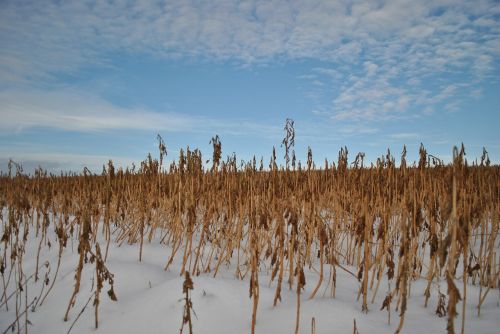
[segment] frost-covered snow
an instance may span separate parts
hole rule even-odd
[[[99,329],[94,329],[94,311],[91,301],[70,333],[179,333],[183,311],[182,290],[183,277],[179,276],[182,256],[177,255],[173,264],[166,272],[164,267],[172,249],[164,245],[156,238],[150,243],[144,242],[143,262],[138,261],[139,245],[111,244],[107,267],[115,276],[115,290],[118,302],[111,301],[106,294],[107,282],[102,292],[99,316]],[[354,318],[360,333],[394,333],[400,318],[394,310],[396,302],[392,302],[391,325],[387,325],[387,311],[379,311],[387,289],[387,282],[382,282],[374,303],[369,305],[369,313],[361,312],[361,301],[356,300],[359,284],[350,274],[338,269],[336,297],[331,299],[329,287],[325,293],[326,279],[313,301],[308,299],[319,277],[314,269],[305,268],[307,284],[301,298],[300,333],[311,333],[311,319],[315,317],[316,333],[352,333]],[[229,267],[222,267],[215,279],[212,272],[194,276],[193,305],[196,315],[193,319],[193,333],[249,333],[251,328],[252,301],[249,297],[249,275],[242,281],[235,277],[235,266]],[[85,266],[81,288],[68,322],[62,320],[73,289],[75,269],[78,261],[77,241],[68,241],[55,287],[43,305],[37,307],[36,312],[29,312],[29,333],[66,333],[75,318],[91,295],[95,267],[91,263]],[[270,274],[264,266],[259,277],[260,293],[256,333],[293,333],[295,328],[296,302],[295,287],[290,291],[284,279],[282,293],[282,302],[273,308],[273,300],[276,282],[269,284]],[[442,333],[446,331],[446,317],[440,318],[435,314],[438,284],[433,284],[431,297],[428,307],[424,308],[424,291],[426,282],[422,279],[412,283],[403,333]],[[466,333],[500,333],[500,312],[498,291],[490,291],[481,309],[481,318],[477,316],[478,287],[469,285],[467,292]],[[53,277],[56,268],[58,247],[55,237],[51,235],[52,246],[50,250],[45,246],[40,263],[49,260],[51,271],[48,277]],[[35,271],[37,241],[30,240],[24,262],[24,271],[28,276]],[[9,302],[9,312],[3,306],[0,311],[0,330],[4,331],[15,318],[15,302],[13,297]],[[42,267],[39,281],[30,280],[28,286],[29,302],[39,294],[46,267]],[[460,314],[455,321],[456,330],[460,329]],[[446,282],[441,282],[441,289],[446,295]],[[329,267],[325,265],[325,275],[328,279]],[[461,302],[456,307],[461,314]],[[368,295],[371,302],[372,290]],[[456,285],[461,289],[462,283]],[[25,322],[22,316],[21,325]]]

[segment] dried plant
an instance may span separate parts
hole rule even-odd
[[[188,271],[184,272],[185,278],[183,283],[184,305],[183,318],[180,333],[182,333],[185,324],[188,324],[189,332],[191,334],[193,333],[192,324],[191,312],[193,311],[193,306],[190,295],[189,296],[189,291],[194,289],[194,284],[192,280]]]
[[[113,288],[114,277],[105,267],[110,242],[136,244],[140,260],[147,259],[142,246],[159,236],[160,243],[168,247],[165,269],[170,271],[172,263],[178,259],[189,291],[187,275],[218,274],[223,268],[233,266],[236,278],[249,280],[249,293],[252,300],[252,331],[255,331],[259,302],[259,287],[267,272],[269,282],[275,290],[273,305],[281,301],[283,284],[297,293],[297,330],[299,322],[303,271],[308,268],[317,273],[309,298],[318,298],[322,285],[334,298],[340,269],[359,285],[358,298],[362,311],[368,312],[369,298],[375,302],[381,281],[389,285],[381,307],[387,311],[389,323],[392,309],[399,313],[398,333],[404,331],[404,320],[415,279],[425,279],[424,306],[432,299],[438,302],[437,315],[448,317],[448,332],[453,333],[458,301],[462,300],[462,332],[464,327],[466,303],[477,305],[479,315],[489,292],[499,288],[500,271],[498,242],[500,209],[500,167],[491,163],[485,148],[479,162],[468,165],[463,145],[455,149],[452,163],[448,164],[430,154],[421,144],[418,162],[408,163],[406,147],[402,149],[400,166],[389,150],[373,164],[365,166],[360,152],[350,164],[347,147],[340,148],[337,162],[316,167],[312,149],[308,148],[306,161],[296,161],[294,122],[287,119],[284,129],[285,166],[279,166],[274,147],[267,169],[263,158],[240,163],[235,153],[223,159],[219,136],[212,137],[212,166],[206,168],[200,150],[182,149],[177,159],[166,164],[166,143],[158,136],[159,160],[150,155],[138,167],[116,168],[110,160],[99,176],[86,169],[80,174],[71,173],[53,175],[39,169],[32,175],[26,175],[19,164],[9,161],[7,174],[0,174],[0,268],[1,280],[0,306],[12,312],[17,330],[29,321],[24,308],[31,303],[27,288],[28,280],[37,287],[35,309],[47,303],[49,294],[56,288],[61,258],[66,251],[78,247],[74,287],[65,314],[66,321],[79,293],[84,267],[94,261],[96,289],[93,294],[97,325],[100,293],[106,281],[110,286],[110,298],[115,298]],[[26,244],[32,242],[38,258],[35,271],[26,273],[23,262]],[[57,265],[44,269],[43,254],[56,239],[58,250]],[[478,300],[471,301],[467,293],[470,285],[479,286]],[[447,284],[447,293],[433,290],[436,283],[445,280]]]

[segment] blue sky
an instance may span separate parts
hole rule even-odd
[[[487,0],[389,1],[100,1],[19,1],[0,1],[0,166],[5,171],[9,158],[22,163],[28,171],[38,164],[52,171],[63,170],[81,171],[84,165],[98,171],[109,158],[122,166],[143,160],[148,152],[157,153],[156,133],[161,134],[166,142],[170,160],[175,158],[182,147],[200,148],[207,160],[211,155],[210,138],[218,133],[222,142],[223,156],[236,152],[239,159],[264,158],[266,165],[274,145],[281,159],[284,152],[280,146],[285,118],[295,119],[297,156],[304,162],[309,145],[317,162],[336,161],[339,148],[347,145],[352,160],[358,152],[365,152],[367,161],[374,161],[390,148],[398,159],[403,145],[407,144],[409,160],[417,159],[419,144],[423,142],[429,153],[449,161],[453,146],[464,142],[469,161],[478,158],[484,145],[495,163],[500,161],[500,82],[500,2]]]

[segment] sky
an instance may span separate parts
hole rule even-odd
[[[298,159],[305,161],[310,146],[316,163],[336,161],[340,147],[348,146],[351,162],[358,152],[365,152],[365,161],[374,161],[390,149],[398,162],[403,146],[407,145],[409,161],[418,160],[418,148],[422,142],[429,153],[449,161],[453,146],[464,143],[468,161],[479,159],[485,146],[493,163],[500,162],[500,2],[488,0],[451,0],[269,1],[195,0],[175,1],[48,1],[0,0],[0,169],[6,170],[9,158],[21,163],[28,172],[39,166],[52,171],[82,171],[85,166],[97,171],[110,159],[123,168],[144,160],[149,152],[158,157],[157,133],[167,142],[168,160],[177,158],[181,148],[201,149],[204,160],[212,157],[210,139],[217,134],[221,138],[223,158],[236,152],[238,160],[264,157],[267,166],[274,145],[280,162],[284,164],[283,129],[286,118],[294,119],[296,135],[295,148]]]

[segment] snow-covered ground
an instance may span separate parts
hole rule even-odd
[[[145,242],[142,262],[138,261],[139,245],[120,245],[112,244],[106,265],[115,276],[115,290],[118,302],[111,301],[106,294],[108,287],[106,282],[102,292],[99,314],[99,329],[94,329],[94,310],[91,301],[70,333],[178,333],[181,327],[183,309],[182,292],[183,277],[179,276],[182,256],[177,255],[173,264],[164,272],[164,267],[172,249],[164,245],[156,238],[151,243]],[[387,310],[380,310],[387,288],[387,282],[382,282],[374,303],[369,305],[369,313],[361,312],[361,300],[357,301],[359,284],[350,274],[338,269],[336,297],[332,299],[329,287],[325,290],[330,266],[325,266],[325,281],[314,299],[307,299],[318,281],[318,274],[314,269],[306,268],[306,286],[301,298],[300,333],[311,333],[311,321],[315,317],[316,333],[352,333],[354,318],[360,333],[394,333],[400,320],[393,300],[391,312],[391,325],[387,324]],[[197,315],[193,319],[193,333],[249,333],[251,329],[252,301],[249,297],[249,275],[242,281],[235,277],[235,266],[221,268],[215,279],[212,272],[193,277],[194,287],[192,294],[193,308]],[[73,290],[75,269],[78,261],[77,241],[68,241],[68,246],[64,253],[56,284],[46,301],[33,312],[28,311],[29,333],[67,333],[72,323],[91,295],[95,266],[89,263],[85,265],[80,292],[67,322],[62,321]],[[260,298],[257,317],[256,333],[294,333],[296,313],[296,291],[283,282],[282,302],[273,307],[276,282],[269,284],[270,272],[261,267],[260,284]],[[423,293],[427,282],[422,279],[412,282],[403,333],[446,333],[446,317],[439,318],[436,313],[438,283],[433,284],[429,306],[425,309]],[[480,319],[477,315],[478,286],[469,285],[467,290],[466,333],[500,333],[499,291],[490,291],[482,307]],[[50,279],[54,274],[57,262],[58,243],[51,233],[52,248],[43,248],[40,263],[50,262]],[[0,312],[0,334],[15,320],[15,298],[11,298],[8,303],[9,311],[2,305]],[[24,260],[24,270],[27,276],[34,272],[38,242],[31,238]],[[30,280],[28,286],[28,303],[39,294],[47,267],[42,266],[39,281]],[[461,317],[461,302],[457,306],[459,315],[455,321],[455,329],[459,332]],[[446,295],[446,282],[442,281],[440,289]],[[19,320],[22,328],[25,320],[24,316]],[[370,302],[373,290],[369,292]],[[461,289],[462,283],[456,285]],[[9,292],[13,291],[11,283]]]

